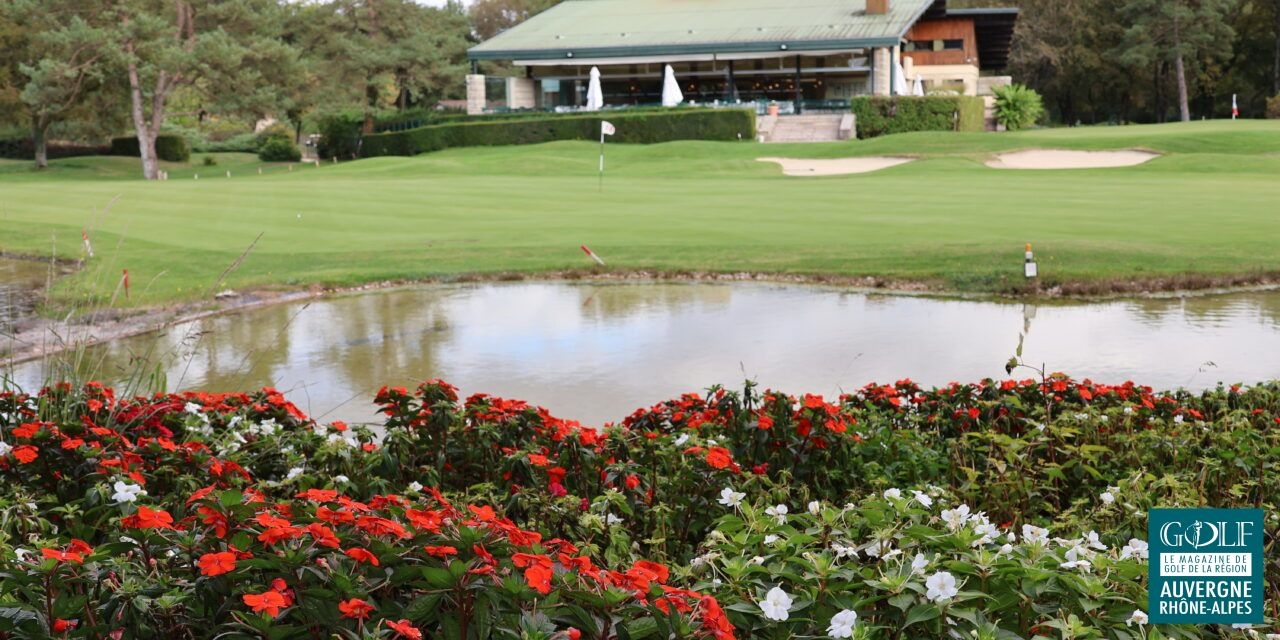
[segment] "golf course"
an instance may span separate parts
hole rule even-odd
[[[377,158],[333,164],[263,164],[249,154],[213,154],[213,167],[199,153],[187,164],[165,166],[169,181],[144,181],[136,158],[97,157],[54,160],[47,171],[35,172],[27,162],[0,161],[0,252],[77,260],[87,257],[81,231],[88,235],[95,255],[50,291],[51,306],[68,310],[107,302],[132,308],[209,299],[217,290],[347,287],[377,282],[550,274],[768,274],[782,277],[845,280],[950,293],[1032,294],[1022,275],[1023,245],[1032,242],[1040,267],[1039,292],[1093,293],[1269,282],[1280,276],[1280,215],[1280,121],[1241,121],[1132,126],[1047,129],[1008,133],[913,133],[845,143],[762,145],[752,142],[676,142],[652,145],[605,145],[605,176],[598,176],[599,145],[589,142],[457,149],[407,158]],[[1018,170],[985,166],[997,153],[1028,149],[1150,151],[1160,156],[1138,166],[1100,169]],[[870,156],[911,157],[911,162],[867,174],[791,178],[762,156],[823,159]],[[598,268],[579,250],[586,244],[607,263]],[[126,268],[132,283],[127,301],[117,290]]]

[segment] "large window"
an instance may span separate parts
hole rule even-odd
[[[964,49],[964,39],[940,39],[938,40],[912,40],[907,42],[904,48],[905,52],[940,51],[955,51]]]

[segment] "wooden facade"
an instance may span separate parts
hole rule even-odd
[[[916,65],[979,65],[978,50],[974,19],[965,17],[922,21],[914,25],[907,33],[905,39],[907,43],[902,52],[903,56],[910,56]]]

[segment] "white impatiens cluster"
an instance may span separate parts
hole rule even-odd
[[[1126,545],[1121,549],[1120,558],[1125,559],[1132,557],[1145,560],[1148,559],[1148,542],[1135,538],[1131,538]]]
[[[967,504],[962,504],[955,508],[944,510],[940,513],[942,518],[952,532],[960,530],[969,520],[971,509]]]
[[[774,517],[778,524],[785,524],[789,510],[786,504],[779,504],[774,506],[766,508],[765,511],[766,515]]]
[[[0,457],[7,456],[11,452],[12,446],[6,443],[7,442],[0,441]]]

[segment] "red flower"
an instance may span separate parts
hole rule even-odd
[[[568,640],[580,640],[581,636],[581,631],[575,628],[570,627],[566,632]]]
[[[401,637],[411,640],[422,640],[423,636],[421,631],[411,625],[408,620],[402,619],[396,622],[386,621],[387,626],[396,632],[398,638]]]
[[[402,539],[412,537],[402,525],[394,521],[384,518],[373,516],[362,516],[356,519],[356,525],[362,530],[371,535],[378,536],[394,536]]]
[[[366,619],[376,608],[362,599],[352,598],[338,604],[338,608],[345,618],[352,618],[360,620]]]
[[[74,629],[78,626],[78,622],[74,620],[59,619],[54,620],[52,630],[56,633],[64,633],[70,630]]]
[[[236,568],[236,555],[231,552],[220,552],[216,553],[206,553],[199,558],[198,563],[202,575],[211,577],[231,572]]]
[[[624,481],[625,486],[629,489],[633,490],[640,485],[640,479],[636,475],[632,474],[626,477]]]
[[[362,548],[357,547],[346,550],[344,554],[356,561],[371,564],[374,566],[380,566],[378,558],[371,552]]]
[[[469,505],[468,508],[481,522],[493,522],[496,518],[495,510],[489,506],[482,506],[478,507],[473,505]]]
[[[730,467],[733,463],[732,456],[728,449],[723,447],[713,446],[708,449],[706,459],[709,466],[718,469],[724,469]]]
[[[246,594],[242,596],[243,603],[251,607],[254,612],[265,612],[274,618],[279,615],[280,609],[288,606],[285,595],[275,590],[268,590],[260,594]]]
[[[451,555],[457,555],[458,551],[455,547],[446,545],[438,546],[433,546],[429,545],[424,547],[425,551],[430,555],[442,558],[445,558]]]
[[[136,514],[122,518],[121,525],[127,528],[148,529],[174,529],[172,516],[166,510],[153,510],[141,505]]]
[[[27,464],[35,460],[39,457],[37,448],[31,445],[22,445],[17,447],[13,448],[12,453],[22,464]]]
[[[524,573],[527,584],[532,588],[544,595],[549,594],[551,589],[551,580],[554,575],[553,569],[538,565],[534,565],[527,568]]]

